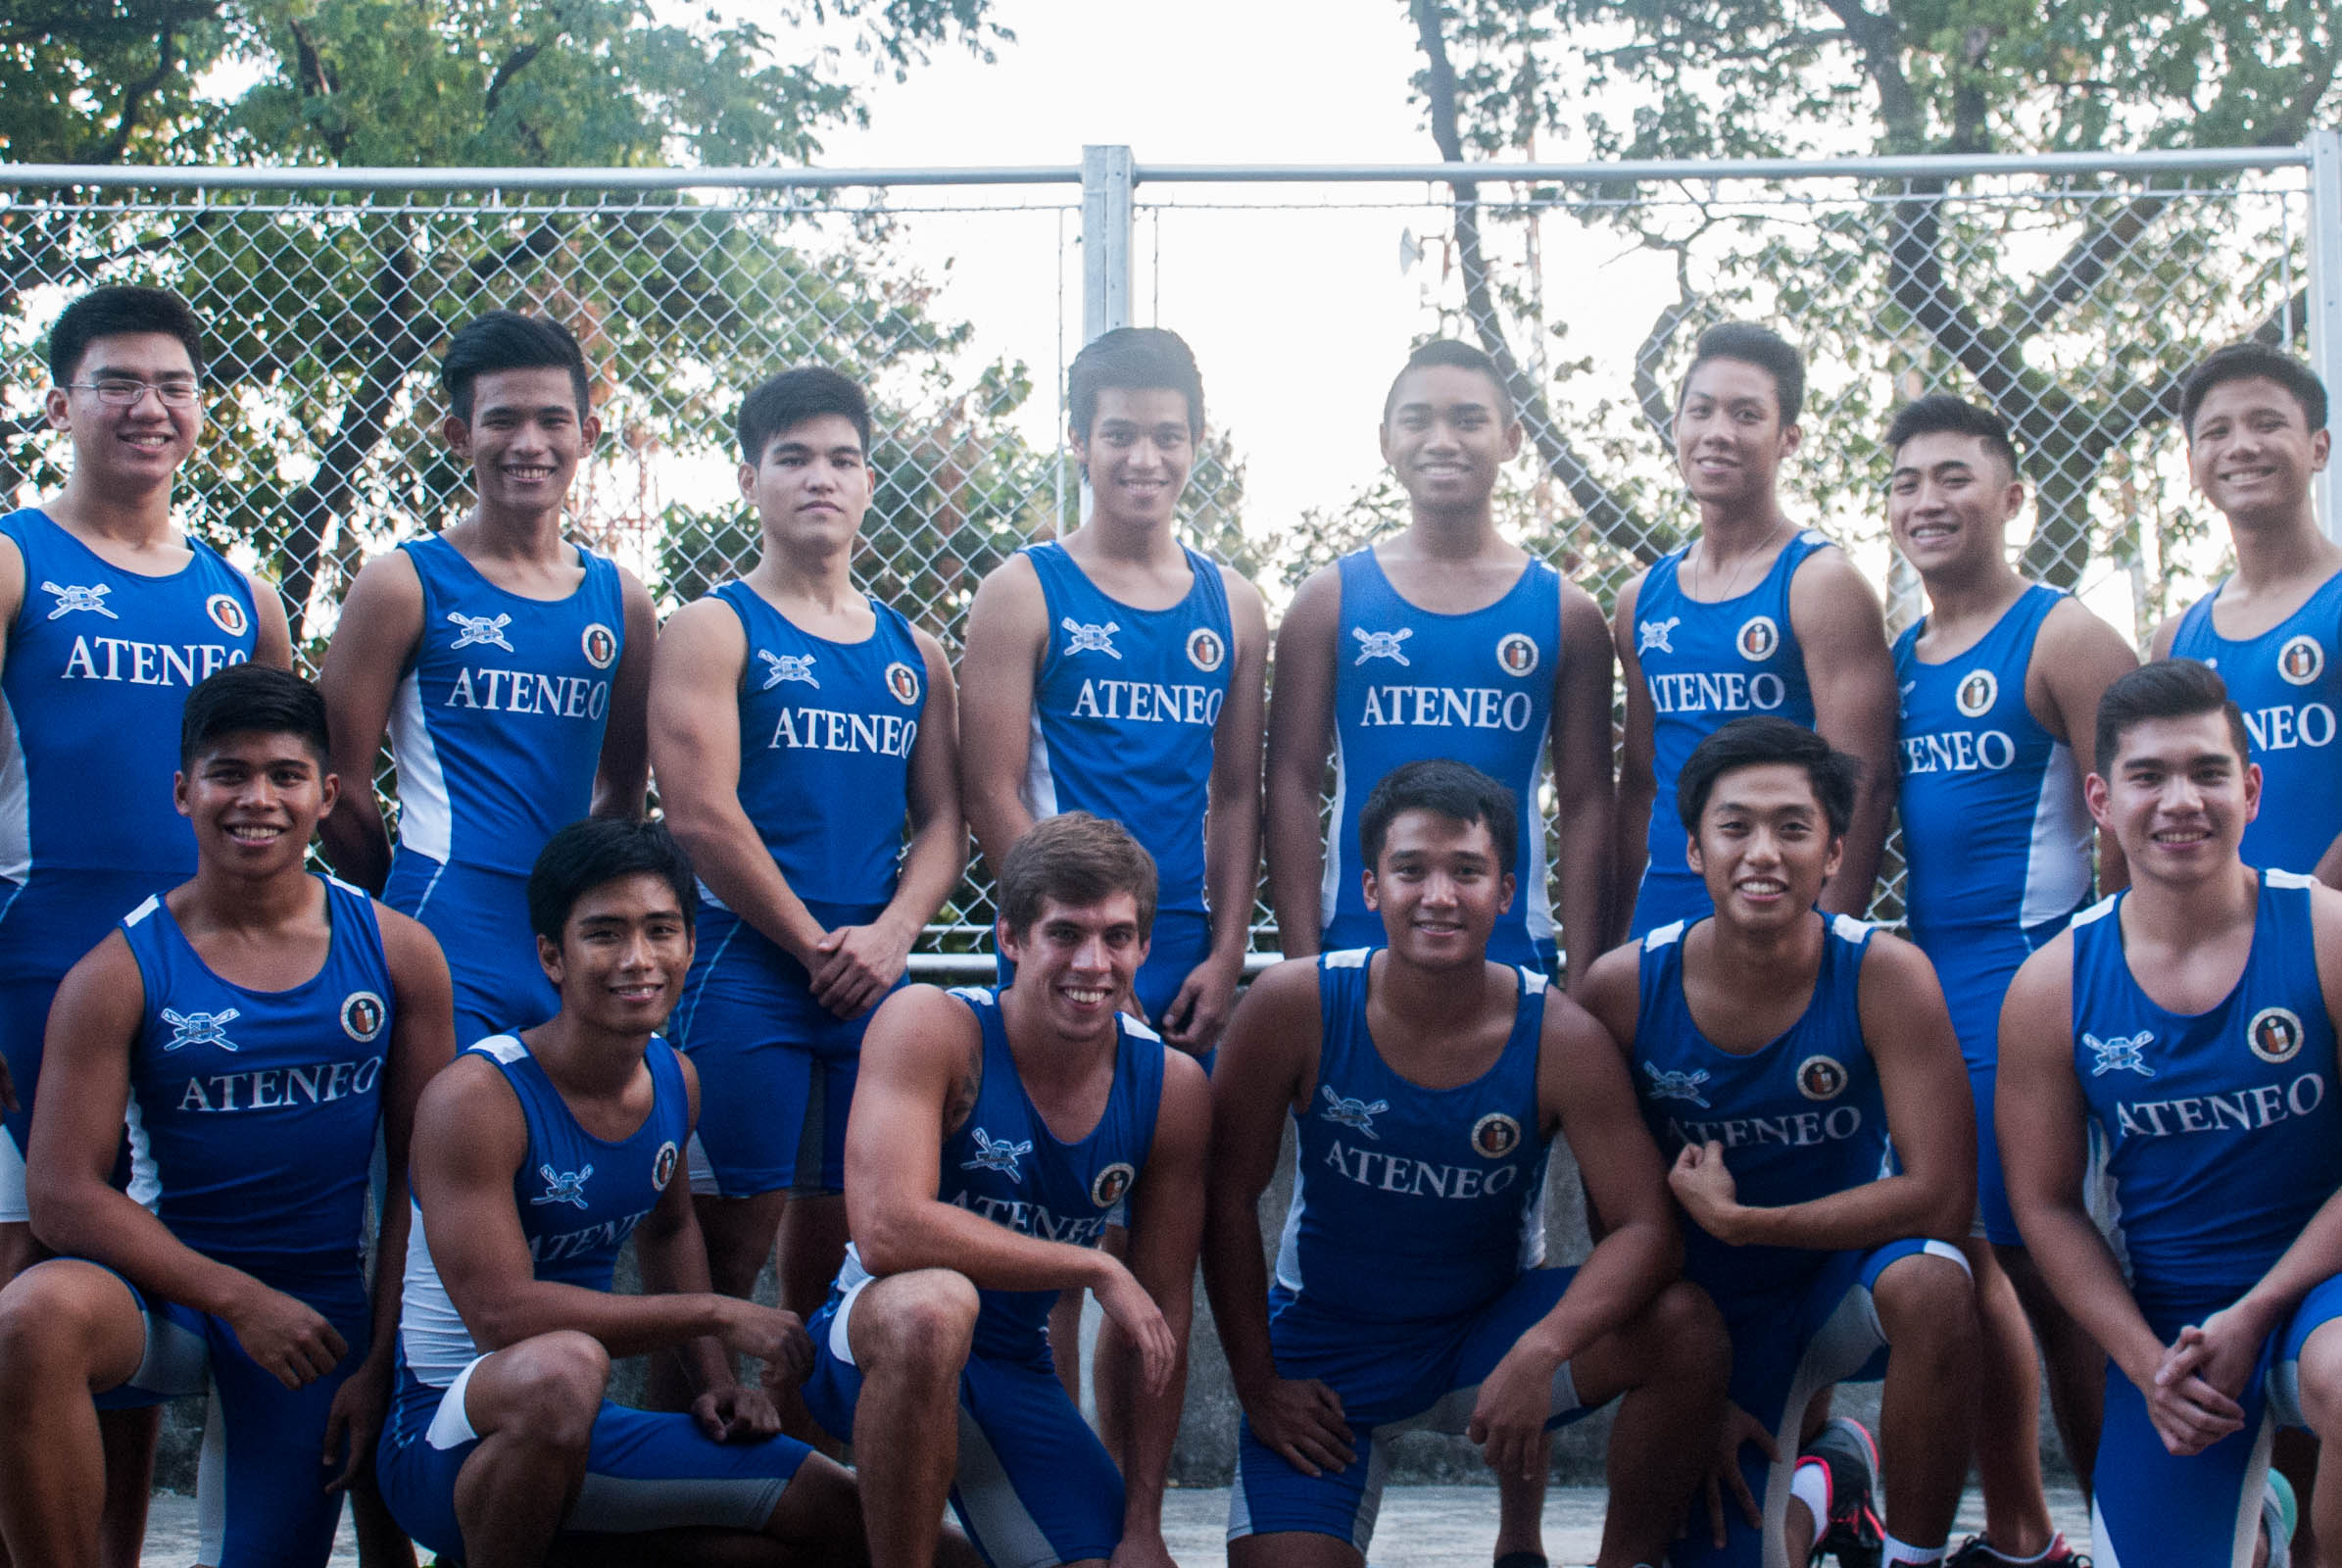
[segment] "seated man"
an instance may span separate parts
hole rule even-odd
[[[1005,856],[1000,874],[999,952],[1018,967],[1007,988],[951,991],[912,986],[884,1002],[867,1030],[846,1149],[846,1191],[853,1244],[829,1301],[810,1323],[816,1364],[804,1394],[814,1419],[855,1447],[873,1568],[927,1568],[946,1498],[994,1568],[1082,1563],[1169,1564],[1160,1530],[1161,1494],[1180,1413],[1210,1110],[1201,1067],[1115,1007],[1146,958],[1156,889],[1152,859],[1122,826],[1072,810],[1034,825]],[[1124,1331],[1137,1373],[1121,1438],[1129,1474],[1122,1477],[1056,1379],[1046,1324],[1058,1292],[1087,1287]],[[1108,1214],[1128,1195],[1132,1252],[1127,1266],[1098,1247]]]
[[[66,976],[51,1014],[28,1173],[34,1234],[64,1256],[33,1266],[0,1294],[0,1383],[10,1394],[0,1432],[0,1536],[16,1564],[85,1568],[98,1562],[103,1464],[96,1409],[150,1405],[211,1390],[218,1451],[206,1448],[202,1561],[217,1568],[284,1568],[328,1560],[344,1489],[367,1464],[388,1390],[406,1205],[385,1225],[371,1304],[360,1268],[370,1156],[381,1134],[391,1195],[404,1193],[409,1130],[420,1088],[453,1053],[449,975],[434,940],[415,922],[304,866],[314,828],[335,802],[322,699],[309,683],[279,668],[234,663],[194,686],[184,705],[175,803],[194,827],[195,879],[144,902]],[[126,1114],[132,1133],[130,1193],[112,1185]]]
[[[2158,661],[2113,682],[2096,712],[2096,764],[2084,792],[2101,832],[2118,838],[2130,869],[2131,889],[2092,906],[2021,967],[2002,1014],[1998,1126],[2010,1196],[2028,1250],[2061,1302],[2104,1348],[2111,1364],[2093,1493],[2093,1553],[2098,1564],[2252,1564],[2273,1427],[2307,1427],[2328,1440],[2342,1430],[2342,1123],[2336,1119],[2336,1031],[2342,1028],[2342,897],[2300,873],[2247,866],[2238,846],[2262,800],[2244,720],[2219,673],[2193,661]],[[2122,1260],[2083,1208],[2089,1123],[2104,1140]],[[2342,1466],[2320,1464],[2311,1512],[2323,1562],[2342,1541]]]
[[[1732,1404],[1706,1522],[1673,1551],[1675,1563],[1804,1564],[1818,1538],[1882,1551],[1885,1564],[1940,1561],[1969,1465],[1979,1333],[1971,1279],[1957,1242],[1968,1234],[1975,1195],[1975,1139],[1962,1057],[1934,973],[1916,948],[1849,917],[1817,912],[1854,808],[1857,763],[1809,729],[1775,717],[1745,717],[1723,725],[1692,751],[1682,772],[1677,804],[1714,916],[1665,925],[1596,961],[1586,1004],[1625,1046],[1647,1123],[1675,1162],[1669,1180],[1685,1212],[1685,1276],[1716,1299],[1732,1336]],[[1883,1542],[1871,1510],[1877,1461],[1868,1436],[1849,1421],[1832,1422],[1810,1462],[1793,1464],[1832,1383],[1882,1375],[1887,1490]]]
[[[1497,1558],[1543,1557],[1538,1529],[1550,1430],[1625,1394],[1612,1441],[1612,1497],[1600,1561],[1614,1566],[1662,1560],[1706,1456],[1704,1437],[1720,1420],[1725,1379],[1723,1326],[1699,1293],[1671,1282],[1682,1253],[1662,1168],[1613,1042],[1539,970],[1489,962],[1488,938],[1513,896],[1519,815],[1510,789],[1461,761],[1404,763],[1376,784],[1359,814],[1365,906],[1379,914],[1389,946],[1286,961],[1264,974],[1238,1008],[1216,1072],[1207,1286],[1244,1412],[1230,1525],[1232,1568],[1361,1564],[1373,1531],[1391,1434],[1415,1427],[1464,1433],[1480,1444],[1502,1491]],[[1566,1132],[1605,1235],[1581,1268],[1540,1268],[1546,1157],[1556,1129]],[[1257,1201],[1275,1168],[1288,1112],[1298,1144],[1298,1168],[1273,1291],[1265,1281]]]
[[[793,1563],[859,1562],[862,1544],[852,1481],[841,1468],[785,1436],[766,1391],[735,1385],[728,1350],[764,1359],[767,1377],[805,1367],[804,1328],[792,1314],[713,1293],[681,1161],[697,1110],[697,1080],[687,1060],[653,1034],[672,1006],[692,959],[695,884],[688,859],[662,825],[595,818],[561,828],[540,855],[528,880],[530,919],[561,1008],[548,1023],[472,1046],[430,1086],[415,1115],[415,1210],[405,1283],[398,1384],[378,1464],[382,1494],[402,1526],[426,1546],[477,1568],[532,1567],[567,1533],[627,1536],[617,1559],[634,1563],[685,1543],[643,1538],[691,1528],[765,1537]],[[690,1414],[627,1410],[604,1397],[612,1356],[679,1351],[701,1389]],[[631,1234],[647,1295],[610,1294],[614,1258]]]

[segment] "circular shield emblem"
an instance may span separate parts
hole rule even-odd
[[[581,640],[582,649],[590,663],[597,669],[608,668],[617,657],[618,641],[611,629],[603,623],[593,622],[585,627]]]
[[[679,1159],[678,1146],[672,1140],[662,1142],[655,1153],[653,1164],[653,1177],[656,1190],[663,1192],[675,1173]]]
[[[2247,1033],[2248,1044],[2254,1055],[2270,1064],[2284,1063],[2298,1054],[2304,1041],[2304,1030],[2298,1015],[2290,1009],[2280,1006],[2269,1006],[2258,1011],[2249,1022]]]
[[[1508,674],[1517,678],[1526,677],[1536,670],[1539,662],[1539,654],[1536,641],[1526,633],[1512,632],[1501,637],[1495,647],[1499,666]]]
[[[2323,649],[2313,636],[2299,635],[2288,640],[2278,654],[2278,670],[2283,679],[2294,685],[2306,685],[2316,680],[2322,671],[2324,657]]]
[[[887,664],[884,677],[888,691],[900,702],[906,706],[914,705],[920,700],[921,684],[917,673],[909,664],[897,661]]]
[[[1521,1138],[1520,1126],[1515,1119],[1503,1113],[1490,1113],[1480,1118],[1473,1127],[1470,1139],[1473,1150],[1485,1158],[1501,1159],[1516,1150]]]
[[[1847,1088],[1848,1073],[1840,1062],[1826,1054],[1815,1054],[1799,1064],[1796,1073],[1797,1088],[1806,1099],[1819,1102],[1835,1098]]]
[[[1972,718],[1982,716],[1990,710],[1997,701],[1997,678],[1990,670],[1979,668],[1971,671],[1960,682],[1955,695],[1956,706],[1961,713]]]
[[[1751,618],[1740,627],[1735,640],[1735,646],[1741,657],[1750,662],[1761,662],[1769,658],[1778,648],[1780,640],[1779,628],[1771,617],[1760,615]]]
[[[1117,1161],[1099,1170],[1095,1177],[1091,1189],[1091,1196],[1096,1206],[1101,1209],[1110,1208],[1127,1194],[1135,1178],[1135,1169],[1130,1163]]]
[[[346,996],[339,1012],[341,1026],[350,1038],[361,1043],[370,1043],[382,1032],[386,1019],[386,1009],[383,1000],[375,993],[368,991],[356,991]]]
[[[1199,626],[1191,631],[1186,641],[1186,653],[1192,663],[1199,670],[1207,673],[1217,670],[1226,659],[1226,649],[1222,637],[1211,628]]]
[[[244,608],[233,595],[223,593],[209,596],[205,604],[206,613],[227,635],[241,637],[250,627],[250,618]]]

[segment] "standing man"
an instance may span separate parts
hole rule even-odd
[[[1703,332],[1679,396],[1673,430],[1675,456],[1700,518],[1699,538],[1664,558],[1620,592],[1613,625],[1627,698],[1618,832],[1620,898],[1632,898],[1631,935],[1639,937],[1668,922],[1700,918],[1711,906],[1703,879],[1689,867],[1675,799],[1681,768],[1701,739],[1734,715],[1764,713],[1813,727],[1862,766],[1839,861],[1821,896],[1824,909],[1862,916],[1869,906],[1893,795],[1896,684],[1878,597],[1849,561],[1820,533],[1794,527],[1777,497],[1780,466],[1799,444],[1805,366],[1796,348],[1761,325],[1729,321]]]
[[[1570,941],[1572,981],[1580,982],[1607,937],[1606,883],[1612,866],[1611,660],[1606,624],[1592,597],[1497,532],[1491,501],[1501,466],[1519,451],[1523,430],[1497,368],[1479,348],[1439,339],[1416,349],[1387,394],[1380,448],[1409,499],[1408,527],[1315,573],[1300,588],[1278,633],[1278,688],[1268,757],[1268,856],[1270,886],[1286,956],[1381,944],[1384,929],[1364,901],[1358,823],[1365,791],[1403,762],[1439,756],[1472,764],[1503,783],[1516,801],[1517,905],[1498,918],[1488,953],[1496,962],[1554,969],[1556,948],[1541,797],[1549,755],[1560,844],[1561,929]],[[1331,850],[1319,827],[1328,750],[1337,767]]]
[[[18,780],[0,816],[0,1084],[14,1083],[0,1143],[0,1284],[31,1262],[24,1164],[50,1001],[66,972],[144,899],[183,882],[196,869],[196,839],[171,800],[175,738],[188,689],[224,665],[251,660],[289,668],[289,632],[278,596],[171,521],[172,480],[202,435],[203,328],[179,297],[162,289],[109,285],[80,297],[60,316],[50,334],[46,421],[70,440],[73,466],[57,497],[0,517],[1,696],[5,696],[5,768]]]
[[[1161,1494],[1180,1413],[1210,1120],[1209,1090],[1200,1068],[1117,1008],[1147,957],[1155,885],[1152,862],[1127,830],[1084,812],[1063,812],[1021,837],[1000,868],[1000,952],[1018,967],[1005,989],[948,991],[911,986],[886,1002],[868,1030],[847,1152],[847,1192],[854,1241],[830,1300],[810,1323],[815,1368],[804,1392],[815,1419],[855,1447],[872,1568],[928,1568],[946,1496],[986,1560],[1005,1568],[1064,1564],[1169,1565],[1160,1531]],[[1122,1472],[1089,1430],[1052,1370],[1049,1311],[1057,1293],[1093,1290],[1136,1361],[1119,1431]],[[1130,1264],[1098,1249],[1107,1213],[1129,1202]]]
[[[2020,964],[2091,901],[2093,829],[2080,783],[2093,766],[2093,722],[2106,686],[2137,664],[2123,637],[2065,593],[2022,578],[2007,562],[2007,529],[2025,500],[2006,423],[1993,412],[1939,394],[1903,408],[1889,428],[1888,519],[1895,542],[1926,585],[1929,612],[1894,645],[1901,707],[1901,814],[1910,934],[1936,969],[1968,1068],[1977,1125],[1978,1231],[1963,1245],[1976,1284],[1984,1348],[1976,1434],[1987,1528],[1963,1559],[1972,1564],[2073,1561],[2049,1518],[2038,1462],[2039,1377],[2027,1315],[2040,1325],[2061,1436],[2083,1477],[2094,1449],[2103,1357],[2056,1302],[2024,1253],[1992,1131],[2000,1006]],[[2102,852],[2106,884],[2122,885],[2122,850],[2110,836]]]
[[[752,571],[678,612],[663,630],[654,667],[651,741],[666,819],[700,872],[699,952],[669,1030],[707,1087],[707,1108],[692,1146],[692,1179],[715,1289],[746,1298],[787,1214],[780,1272],[782,1305],[805,1315],[817,1307],[845,1253],[844,1141],[861,1036],[877,1004],[902,981],[911,946],[960,876],[966,835],[957,801],[953,680],[937,640],[854,587],[851,565],[872,491],[869,408],[861,387],[833,369],[804,367],[772,377],[748,394],[739,414],[740,491],[758,514],[764,549]]]
[[[643,716],[656,622],[648,592],[621,566],[562,537],[562,511],[576,468],[599,435],[581,350],[564,327],[546,319],[496,310],[456,332],[440,368],[449,410],[441,434],[473,474],[476,503],[464,519],[374,559],[353,580],[319,675],[332,719],[335,769],[352,787],[324,831],[325,849],[340,873],[426,924],[450,956],[459,1044],[550,1018],[557,1004],[527,938],[525,881],[538,852],[558,827],[587,814],[639,816],[648,778]],[[369,784],[387,726],[399,782],[399,850],[394,858]]]
[[[2329,1443],[2342,1433],[2342,1214],[2335,1031],[2342,1026],[2342,897],[2304,874],[2249,865],[2237,849],[2264,796],[2244,718],[2219,675],[2194,661],[2158,661],[2114,683],[2096,718],[2096,767],[2085,786],[2100,832],[2122,842],[2131,888],[2087,909],[2021,968],[2003,1014],[1999,1133],[2011,1200],[2040,1273],[2112,1361],[2093,1489],[2093,1553],[2099,1563],[2253,1564],[2273,1427],[2306,1426]],[[2326,1450],[2311,1504],[2318,1563],[2332,1563],[2342,1535],[2342,1469]],[[2104,1140],[2118,1224],[2112,1247],[2082,1201],[2090,1124]]]
[[[315,824],[336,804],[322,702],[306,680],[249,663],[220,670],[186,695],[175,798],[197,843],[195,878],[142,904],[69,975],[56,997],[30,1179],[34,1229],[61,1255],[27,1269],[0,1297],[0,1379],[11,1398],[0,1432],[0,1535],[16,1564],[88,1568],[100,1561],[100,1410],[141,1407],[211,1391],[200,1560],[217,1568],[321,1568],[330,1553],[344,1488],[366,1474],[388,1394],[405,1227],[407,1138],[421,1086],[452,1055],[447,969],[429,934],[352,888],[304,868]],[[383,1230],[371,1301],[362,1274],[369,1161],[379,1131],[386,1149],[393,1217]],[[129,1192],[113,1185],[126,1113],[131,1128]]]
[[[1242,977],[1257,882],[1266,624],[1260,594],[1246,578],[1178,542],[1172,527],[1203,428],[1203,387],[1192,353],[1178,334],[1158,328],[1118,328],[1085,346],[1068,370],[1070,443],[1096,500],[1092,517],[1063,540],[1028,546],[983,580],[969,612],[960,670],[964,696],[960,775],[965,813],[997,880],[1011,846],[1038,820],[1077,808],[1124,824],[1148,852],[1159,872],[1159,911],[1149,954],[1127,1000],[1174,1047],[1209,1061]],[[1060,1303],[1052,1333],[1067,1388],[1079,1388],[1079,1292]],[[1120,1391],[1099,1385],[1100,1420],[1112,1439]],[[1101,1364],[1123,1360],[1111,1317],[1101,1328]]]
[[[1975,1200],[1974,1142],[1955,1035],[1931,968],[1913,946],[1815,904],[1841,861],[1859,765],[1812,731],[1768,715],[1732,720],[1695,748],[1682,770],[1677,806],[1715,914],[1663,926],[1595,964],[1587,1005],[1626,1048],[1646,1121],[1674,1163],[1669,1180],[1684,1211],[1685,1277],[1712,1296],[1731,1329],[1732,1408],[1703,1528],[1676,1547],[1672,1560],[1788,1568],[1816,1547],[1879,1550],[1885,1565],[1940,1562],[1968,1470],[1979,1342],[1973,1288],[1957,1240],[1967,1236]],[[1879,1464],[1867,1433],[1843,1418],[1820,1428],[1818,1397],[1838,1381],[1881,1376],[1886,1489],[1883,1540],[1873,1511]]]
[[[1230,1523],[1232,1568],[1304,1563],[1358,1568],[1370,1544],[1391,1436],[1414,1427],[1464,1433],[1480,1443],[1501,1490],[1496,1561],[1543,1560],[1540,1522],[1549,1430],[1625,1394],[1611,1441],[1612,1493],[1600,1562],[1613,1568],[1663,1560],[1706,1456],[1701,1441],[1723,1413],[1724,1327],[1698,1293],[1671,1280],[1682,1253],[1660,1163],[1613,1042],[1537,968],[1489,961],[1488,937],[1513,895],[1518,807],[1507,788],[1469,764],[1438,760],[1407,763],[1377,782],[1359,811],[1365,898],[1385,927],[1382,943],[1276,965],[1248,991],[1216,1076],[1207,1285],[1244,1412]],[[1544,1169],[1555,1131],[1567,1133],[1602,1238],[1580,1268],[1542,1268]],[[1294,1191],[1272,1288],[1264,1274],[1257,1201],[1274,1172],[1289,1113],[1298,1145]]]
[[[529,917],[561,1006],[545,1025],[479,1041],[435,1080],[416,1113],[415,1211],[401,1316],[398,1389],[379,1462],[383,1494],[404,1528],[436,1552],[483,1568],[540,1565],[562,1533],[627,1537],[619,1561],[699,1560],[727,1536],[763,1537],[787,1563],[847,1565],[865,1561],[852,1482],[839,1467],[785,1436],[765,1389],[736,1384],[728,1351],[764,1359],[769,1379],[803,1373],[807,1346],[794,1314],[712,1293],[681,1165],[699,1099],[692,1067],[653,1032],[673,1007],[692,956],[695,891],[690,862],[661,824],[590,819],[561,828],[542,851],[528,883]],[[612,1356],[679,1352],[700,1390],[689,1414],[628,1410],[605,1397]],[[614,1258],[632,1236],[647,1294],[612,1293]]]
[[[2333,749],[2342,706],[2342,549],[2321,530],[2313,504],[2313,480],[2330,459],[2326,388],[2307,367],[2275,350],[2248,341],[2218,350],[2191,373],[2182,391],[2181,408],[2193,482],[2228,522],[2237,570],[2210,594],[2155,632],[2154,655],[2198,660],[2219,669],[2242,711],[2263,777],[2267,806],[2245,830],[2241,851],[2246,864],[2313,874],[2331,886],[2342,885],[2342,754]]]

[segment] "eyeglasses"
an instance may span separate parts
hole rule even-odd
[[[201,390],[200,383],[194,377],[171,377],[154,383],[132,377],[103,377],[84,383],[67,383],[69,387],[92,391],[102,404],[112,408],[130,409],[138,406],[149,392],[154,393],[164,405],[176,408],[190,407],[197,402]]]

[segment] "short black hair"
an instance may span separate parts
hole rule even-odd
[[[735,424],[743,463],[758,466],[771,439],[809,419],[828,415],[842,416],[854,426],[866,459],[873,437],[867,393],[852,378],[828,367],[808,366],[784,370],[759,383],[744,397]]]
[[[997,905],[1008,930],[1020,938],[1030,931],[1050,900],[1075,907],[1097,905],[1116,893],[1128,893],[1134,898],[1141,936],[1150,935],[1158,898],[1158,872],[1153,858],[1122,823],[1074,809],[1046,818],[1021,836],[1003,858],[998,878]]]
[[[1157,327],[1122,327],[1105,332],[1079,350],[1068,370],[1067,391],[1070,425],[1076,437],[1087,442],[1093,425],[1099,391],[1104,388],[1176,390],[1185,397],[1191,435],[1200,439],[1204,421],[1203,390],[1199,370],[1191,349],[1177,332]]]
[[[1467,826],[1478,821],[1487,823],[1500,873],[1514,871],[1519,848],[1518,801],[1512,789],[1474,766],[1448,759],[1426,759],[1402,764],[1383,776],[1370,791],[1361,809],[1358,831],[1364,866],[1377,869],[1391,823],[1408,810],[1427,810]]]
[[[2216,350],[2190,371],[2182,387],[2180,407],[2184,434],[2192,441],[2196,414],[2211,391],[2221,383],[2262,377],[2275,382],[2294,398],[2303,411],[2307,426],[2313,433],[2327,426],[2329,399],[2323,382],[2307,365],[2287,354],[2258,342],[2244,340]]]
[[[1889,426],[1885,442],[1890,454],[1897,453],[1906,443],[1922,435],[1941,433],[1976,437],[2004,461],[2013,476],[2018,470],[2018,459],[2007,421],[1995,411],[1945,393],[1935,393],[1921,398],[1898,411]]]
[[[185,771],[206,749],[232,735],[254,733],[290,734],[298,737],[322,765],[329,756],[329,731],[324,701],[313,682],[273,666],[238,662],[215,671],[192,687],[181,710],[180,766]]]
[[[1768,372],[1775,381],[1781,425],[1795,425],[1802,410],[1805,387],[1805,367],[1802,353],[1784,338],[1770,329],[1752,322],[1730,321],[1711,326],[1697,339],[1693,359],[1679,389],[1677,404],[1681,407],[1691,376],[1703,364],[1720,359],[1748,363]]]
[[[566,825],[553,835],[535,860],[525,889],[532,932],[558,946],[574,906],[595,889],[620,879],[643,874],[659,877],[675,892],[687,930],[695,925],[697,897],[695,874],[689,856],[662,821],[590,817]]]
[[[2251,737],[2238,705],[2232,700],[2221,676],[2211,666],[2195,660],[2166,658],[2148,662],[2116,678],[2103,693],[2095,723],[2095,767],[2102,777],[2109,777],[2123,735],[2141,722],[2218,712],[2223,715],[2240,760],[2252,760]]]
[[[475,318],[454,333],[440,366],[440,377],[453,416],[468,422],[471,416],[474,383],[481,374],[512,369],[556,368],[568,371],[578,416],[582,420],[590,412],[590,385],[585,362],[577,339],[559,321],[497,309]]]
[[[1510,389],[1493,358],[1478,346],[1456,339],[1432,339],[1415,348],[1388,389],[1383,418],[1387,425],[1395,408],[1399,385],[1411,371],[1432,367],[1454,368],[1481,373],[1492,383],[1495,391],[1495,411],[1501,422],[1510,425],[1517,416]]]
[[[207,364],[201,323],[190,306],[177,294],[165,288],[130,285],[106,285],[85,293],[69,305],[52,326],[49,339],[48,366],[54,385],[66,385],[77,371],[91,342],[100,337],[130,333],[165,333],[176,338],[184,347],[195,372],[201,376]]]
[[[1731,720],[1700,741],[1683,764],[1677,779],[1677,806],[1684,829],[1696,837],[1701,817],[1720,776],[1730,771],[1757,765],[1783,764],[1804,768],[1833,837],[1843,835],[1850,822],[1862,766],[1856,758],[1835,750],[1817,731],[1774,715],[1749,715]]]

